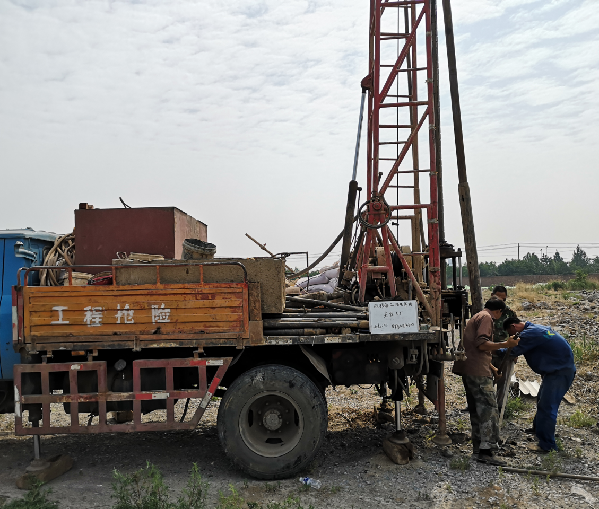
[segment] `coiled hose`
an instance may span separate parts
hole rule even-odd
[[[43,261],[43,266],[54,266],[58,267],[65,266],[70,266],[74,264],[75,256],[75,235],[73,232],[60,236],[45,257]],[[55,270],[48,269],[40,270],[40,286],[59,286],[60,284]]]

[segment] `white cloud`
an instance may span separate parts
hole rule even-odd
[[[0,2],[0,157],[5,187],[28,191],[25,208],[21,192],[3,198],[0,208],[1,227],[31,226],[64,231],[72,226],[71,210],[82,200],[104,207],[117,206],[121,194],[135,205],[176,205],[209,224],[209,236],[218,244],[220,254],[260,254],[243,236],[246,231],[275,249],[322,251],[342,228],[346,183],[351,172],[361,81],[367,69],[368,3],[296,0],[281,3],[272,1],[191,2],[187,0],[120,2],[93,0]],[[509,192],[484,172],[509,166],[510,175],[534,186],[548,174],[558,175],[568,155],[578,168],[592,168],[595,160],[589,149],[599,108],[595,87],[599,54],[599,14],[592,1],[472,0],[453,2],[466,147],[481,243],[496,241],[484,213],[488,194]],[[443,141],[449,238],[459,245],[461,236],[453,170],[453,157],[446,65],[442,59]],[[584,230],[556,228],[557,215],[551,222],[532,229],[545,240],[558,241],[557,235],[584,236]],[[592,200],[581,205],[592,218]],[[513,223],[522,215],[506,213]],[[364,146],[360,174],[364,173]]]

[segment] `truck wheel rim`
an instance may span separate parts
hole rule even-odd
[[[260,393],[251,398],[244,406],[241,412],[239,420],[239,428],[242,439],[249,449],[262,457],[278,457],[288,453],[298,444],[303,433],[304,423],[300,409],[294,399],[285,393],[274,391]]]

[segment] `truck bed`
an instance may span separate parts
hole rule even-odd
[[[243,346],[244,341],[249,339],[249,282],[238,283],[203,283],[172,284],[72,286],[46,287],[22,286],[14,288],[13,299],[14,316],[13,339],[16,346],[25,345],[29,351],[71,349],[102,349],[183,346],[232,345]]]

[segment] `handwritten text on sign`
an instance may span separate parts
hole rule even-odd
[[[419,332],[418,309],[417,301],[401,301],[369,302],[369,328],[371,334],[385,334]]]

